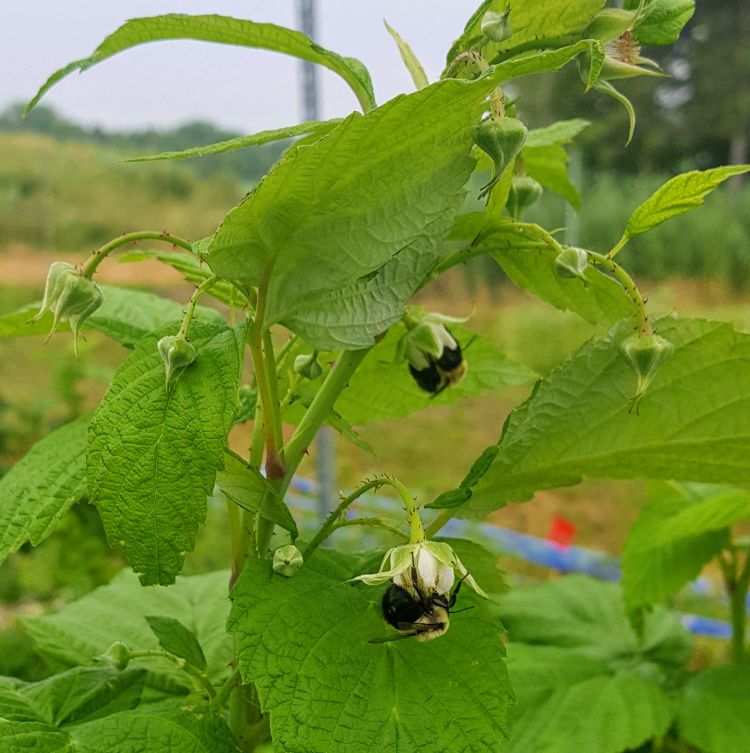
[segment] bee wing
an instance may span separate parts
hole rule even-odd
[[[416,636],[422,633],[429,632],[435,630],[441,630],[445,627],[444,623],[426,623],[398,622],[397,629],[402,632],[397,634],[380,638],[371,639],[367,642],[377,644],[400,640]]]
[[[410,632],[408,633],[400,633],[389,636],[371,639],[367,642],[374,644],[380,644],[404,639],[416,636],[418,634],[415,632]]]

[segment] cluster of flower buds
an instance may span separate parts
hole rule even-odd
[[[186,368],[196,360],[197,354],[195,347],[183,335],[179,334],[175,336],[166,336],[160,339],[157,344],[157,349],[165,365],[165,386],[168,393],[175,381],[179,378]]]
[[[399,355],[407,360],[412,377],[423,390],[437,394],[447,387],[459,383],[467,373],[467,366],[459,343],[445,326],[445,322],[455,322],[459,320],[435,313],[421,314],[411,311],[404,318],[407,331],[399,342]]]
[[[82,324],[103,304],[103,295],[98,285],[69,263],[57,261],[51,265],[48,273],[43,300],[39,311],[31,321],[38,321],[50,310],[54,318],[50,336],[55,332],[60,322],[69,321],[74,337],[74,349],[77,357],[77,347],[79,334]]]
[[[449,593],[454,584],[457,572],[481,597],[488,597],[475,581],[449,544],[442,542],[424,540],[424,541],[396,546],[387,551],[377,573],[359,575],[353,579],[369,585],[375,585],[390,582],[413,594],[420,593],[427,596],[434,594],[443,595]]]

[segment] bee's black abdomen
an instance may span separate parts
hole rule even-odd
[[[426,391],[435,393],[441,385],[442,379],[434,361],[426,369],[418,370],[410,364],[409,369],[410,373],[417,383],[419,387]]]
[[[419,603],[404,589],[397,585],[392,583],[384,594],[381,604],[384,617],[389,624],[398,629],[399,624],[404,623],[413,623],[423,616],[423,611]]]

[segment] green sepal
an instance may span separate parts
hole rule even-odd
[[[508,117],[497,119],[490,117],[479,123],[474,132],[474,140],[477,146],[493,160],[494,165],[493,178],[480,190],[479,198],[488,197],[505,170],[519,154],[526,140],[528,131],[525,125],[520,121],[514,118]]]
[[[631,403],[631,410],[635,409],[637,413],[642,398],[660,367],[667,361],[674,351],[674,346],[670,341],[656,334],[647,335],[639,334],[633,334],[621,342],[619,347],[621,355],[631,367],[636,375],[637,379],[636,391]]]

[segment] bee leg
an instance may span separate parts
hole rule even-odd
[[[455,605],[459,591],[465,579],[468,577],[469,573],[467,572],[458,582],[451,593],[448,602],[448,608],[451,609]]]

